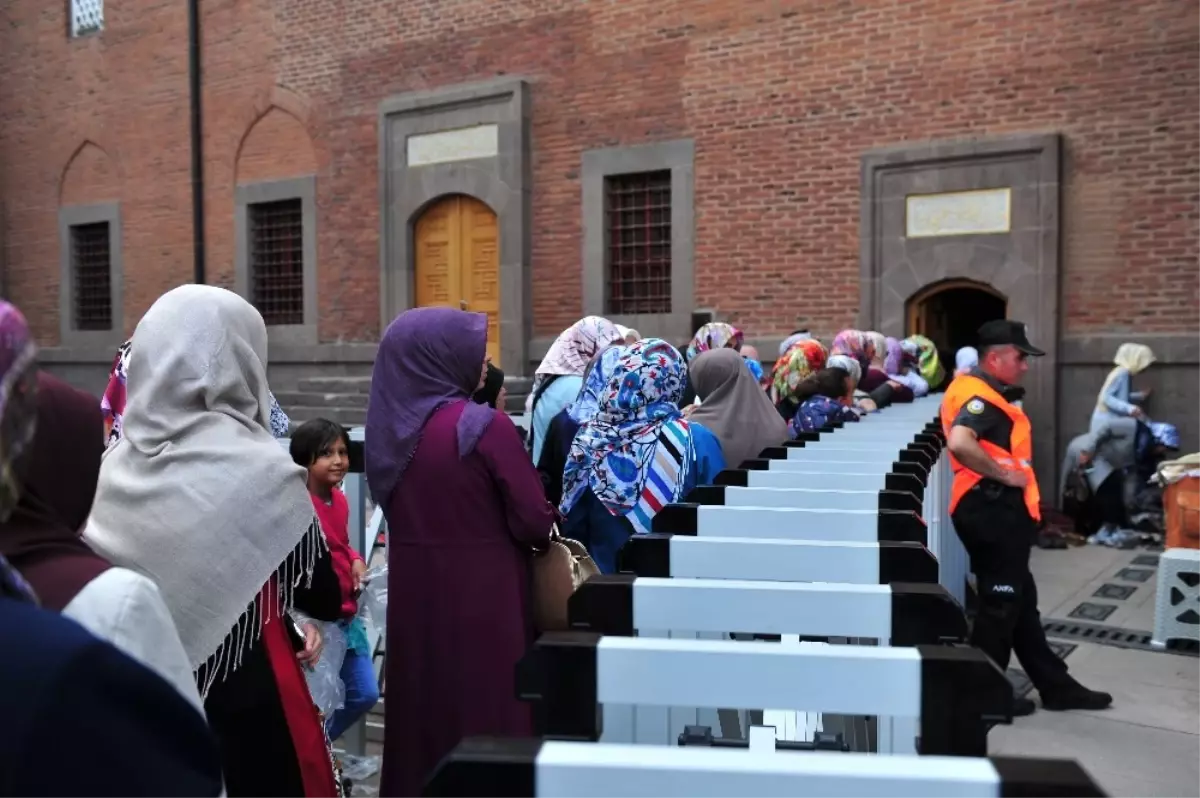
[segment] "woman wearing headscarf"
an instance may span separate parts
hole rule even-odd
[[[927,382],[930,391],[938,391],[944,387],[945,379],[945,372],[940,362],[938,351],[935,344],[925,336],[919,335],[912,335],[905,340],[915,347],[918,360],[918,373]]]
[[[678,351],[664,340],[649,338],[624,349],[600,396],[599,413],[581,425],[573,442],[564,473],[561,512],[567,516],[564,535],[589,540],[589,553],[603,573],[615,572],[617,551],[632,534],[649,533],[653,516],[667,503],[682,500],[695,485],[707,483],[725,466],[719,442],[709,430],[684,418],[677,404],[682,395],[686,368]]]
[[[780,416],[789,423],[800,403],[796,393],[801,382],[813,373],[825,366],[828,354],[826,349],[817,339],[808,338],[797,341],[776,363],[773,370],[771,397]]]
[[[693,337],[687,348],[686,359],[689,364],[698,355],[703,352],[723,348],[729,348],[735,351],[740,351],[744,338],[742,331],[727,322],[710,322],[700,327]]]
[[[979,359],[978,351],[973,347],[967,346],[961,348],[956,352],[955,361],[955,369],[954,376],[957,377],[968,373],[978,365]]]
[[[556,514],[545,498],[538,475],[524,450],[514,424],[506,414],[468,400],[485,377],[487,316],[448,308],[428,307],[405,311],[389,325],[380,344],[373,371],[366,427],[366,475],[372,496],[383,509],[389,530],[390,595],[387,623],[386,724],[380,795],[417,795],[437,763],[466,736],[529,736],[533,732],[529,708],[513,694],[513,669],[532,641],[528,564],[533,550],[547,546]]]
[[[623,350],[623,346],[618,343],[613,343],[595,355],[585,371],[584,384],[574,402],[552,419],[548,429],[537,468],[544,487],[547,500],[556,507],[561,503],[563,475],[573,439],[581,424],[594,417],[599,410],[599,398]],[[574,538],[586,546],[588,541]]]
[[[714,434],[718,440],[726,463],[735,467],[747,459],[757,457],[765,447],[779,445],[788,438],[787,425],[780,417],[739,354],[728,348],[700,353],[690,365],[688,374],[702,402],[688,413],[688,419],[694,425],[699,424]]]
[[[810,333],[806,328],[794,331],[780,343],[778,354],[780,358],[793,346],[800,341],[809,339],[812,337]]]
[[[890,380],[905,386],[912,392],[913,396],[918,398],[927,395],[929,389],[928,384],[915,370],[917,360],[915,355],[910,355],[904,350],[900,341],[891,337],[887,337],[885,342],[886,354],[884,369]]]
[[[582,387],[584,371],[594,355],[609,344],[623,340],[623,335],[615,324],[600,316],[587,316],[562,332],[553,343],[537,369],[526,404],[526,415],[530,418],[528,448],[534,463],[539,461],[547,430],[552,419],[573,401]]]
[[[6,720],[0,730],[0,792],[13,795],[217,795],[221,789],[221,772],[215,744],[202,716],[166,682],[57,612],[36,606],[39,599],[29,582],[0,554],[0,622],[5,648],[0,660],[0,712]],[[21,312],[0,299],[0,522],[7,522],[22,499],[38,424],[36,349]],[[97,433],[92,437],[98,447],[102,441]],[[69,752],[69,761],[64,767],[63,752]]]
[[[803,431],[817,431],[831,423],[858,422],[859,416],[853,408],[853,378],[844,368],[832,366],[820,370],[802,382],[797,392],[801,402],[789,426],[792,438]]]
[[[1114,367],[1106,377],[1098,395],[1090,426],[1092,432],[1097,433],[1107,421],[1128,417],[1144,421],[1147,415],[1139,405],[1148,398],[1150,391],[1133,391],[1132,378],[1146,370],[1155,360],[1155,356],[1148,346],[1128,342],[1120,345],[1114,357]]]
[[[169,612],[155,583],[138,572],[113,566],[84,543],[81,536],[94,500],[104,446],[102,434],[103,418],[95,398],[42,371],[37,382],[37,429],[25,472],[21,500],[9,519],[0,524],[0,551],[32,586],[43,607],[64,614],[163,677],[201,712],[202,706],[191,668]]]
[[[161,296],[137,325],[128,364],[128,396],[121,439],[105,454],[85,541],[110,563],[142,572],[158,584],[196,677],[210,724],[219,741],[229,795],[332,795],[338,790],[319,712],[313,704],[299,660],[313,661],[318,654],[315,627],[297,631],[286,616],[293,609],[327,622],[340,619],[342,601],[339,584],[305,485],[305,473],[271,435],[269,393],[266,380],[267,330],[260,313],[236,293],[210,286],[184,285]]]
[[[617,324],[616,327],[621,336],[621,340],[627,345],[633,344],[642,337],[638,330]]]
[[[830,355],[846,355],[855,359],[860,366],[861,374],[865,376],[874,356],[874,345],[865,333],[859,330],[847,329],[838,333],[833,340],[830,350]]]
[[[115,357],[107,386],[101,400],[100,406],[104,417],[104,435],[108,446],[115,444],[122,436],[123,416],[127,399],[127,372],[132,349],[132,339],[122,344]],[[285,438],[289,435],[290,420],[277,401],[273,394],[269,394],[270,410],[270,429],[275,438]]]

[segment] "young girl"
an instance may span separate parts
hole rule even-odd
[[[324,419],[313,419],[301,425],[291,437],[290,452],[295,462],[308,469],[308,490],[331,552],[333,565],[342,590],[342,619],[338,624],[347,637],[347,651],[339,674],[345,685],[344,707],[336,711],[326,724],[330,740],[336,740],[379,701],[378,685],[372,662],[372,654],[363,624],[357,617],[357,599],[366,569],[366,562],[350,545],[348,531],[349,507],[345,496],[339,488],[349,466],[349,441],[347,431],[337,423]]]

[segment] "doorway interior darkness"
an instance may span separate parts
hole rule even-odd
[[[985,322],[1006,317],[1007,300],[1001,293],[989,285],[970,280],[958,279],[943,282],[927,287],[908,300],[907,317],[908,334],[921,334],[932,340],[937,347],[942,362],[952,370],[955,354],[962,346],[976,346],[976,331]]]

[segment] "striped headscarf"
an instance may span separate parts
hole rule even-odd
[[[0,299],[0,520],[6,520],[19,501],[22,483],[18,464],[33,440],[37,416],[37,389],[36,348],[24,316],[14,305]]]
[[[666,341],[650,337],[623,349],[600,398],[600,410],[593,419],[584,422],[575,436],[564,471],[561,511],[565,516],[589,487],[611,514],[627,518],[637,533],[649,533],[652,517],[666,504],[682,498],[695,449],[689,424],[678,408],[686,380],[686,367],[678,351]]]
[[[776,405],[787,399],[794,399],[796,390],[801,381],[825,366],[828,355],[826,348],[816,339],[808,338],[796,342],[775,364],[772,385]]]
[[[686,351],[686,360],[689,362],[702,352],[720,348],[730,348],[739,351],[743,342],[743,332],[732,325],[724,322],[712,322],[702,326],[696,333]]]

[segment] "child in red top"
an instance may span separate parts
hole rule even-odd
[[[351,547],[348,533],[349,507],[345,496],[339,487],[349,467],[349,439],[346,430],[334,422],[324,419],[315,419],[302,424],[291,437],[290,452],[294,461],[308,469],[308,489],[331,553],[332,563],[341,587],[343,620],[338,624],[346,634],[348,649],[339,673],[346,689],[344,707],[335,712],[327,724],[330,740],[336,740],[378,702],[379,692],[370,649],[362,623],[356,616],[358,606],[357,601],[366,567],[363,557]]]

